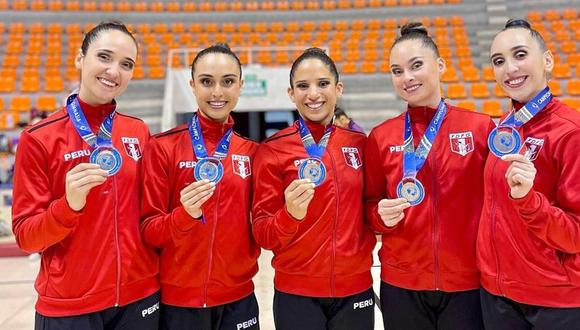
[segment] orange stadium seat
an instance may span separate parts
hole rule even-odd
[[[447,20],[445,17],[439,16],[437,16],[433,18],[432,23],[434,27],[446,27],[447,25]]]
[[[27,5],[27,1],[21,0],[15,0],[13,1],[12,2],[12,9],[15,10],[26,10],[28,6]]]
[[[478,82],[476,83],[472,83],[470,87],[470,95],[474,98],[488,98],[489,96],[489,91],[487,85],[487,83],[483,82]]]
[[[464,24],[464,20],[462,16],[451,16],[449,19],[449,25],[456,27],[465,25]]]
[[[11,54],[5,54],[2,63],[2,67],[15,67],[19,66],[20,60],[20,56]]]
[[[81,4],[82,8],[83,11],[92,12],[94,12],[98,10],[97,3],[94,1],[86,1]]]
[[[456,105],[457,107],[469,110],[475,111],[477,108],[475,102],[474,102],[470,100],[463,100],[465,101],[460,101],[456,103]]]
[[[172,2],[167,3],[167,8],[165,9],[169,12],[180,12],[181,10],[181,5],[180,3],[175,1],[170,1]]]
[[[338,0],[338,8],[341,9],[350,9],[351,7],[351,5],[350,0]]]
[[[51,112],[56,110],[60,107],[58,107],[58,103],[56,97],[53,95],[43,95],[36,98],[36,107],[38,110]]]
[[[343,64],[342,71],[343,73],[347,74],[356,73],[357,71],[357,66],[356,62],[346,62]]]
[[[386,60],[384,60],[380,62],[379,67],[380,72],[390,72],[390,65],[388,61]]]
[[[578,13],[576,9],[574,8],[567,8],[562,11],[562,18],[566,20],[574,20],[578,18]]]
[[[323,9],[327,10],[331,10],[336,9],[337,4],[336,3],[334,0],[324,0],[322,5]]]
[[[508,96],[507,95],[506,92],[502,89],[500,85],[496,83],[494,86],[493,91],[493,95],[499,98],[503,98]]]
[[[549,21],[555,21],[561,19],[560,13],[556,10],[546,10],[544,14],[544,18]]]
[[[580,111],[580,99],[574,98],[566,98],[562,99],[562,102],[569,106],[578,111]]]
[[[496,100],[484,100],[482,104],[482,112],[491,116],[491,117],[498,118],[502,116],[503,112],[501,108],[502,107],[500,102]]]
[[[361,72],[364,73],[373,73],[377,72],[377,69],[376,62],[372,61],[365,61],[361,63]]]
[[[45,72],[44,82],[45,81],[44,87],[44,91],[49,92],[62,92],[64,89],[64,82],[61,76],[59,75],[52,75],[48,76]]]
[[[119,1],[116,6],[116,10],[120,12],[128,12],[132,10],[131,2],[127,1]]]
[[[257,11],[259,9],[259,5],[258,2],[254,1],[249,1],[245,3],[245,10],[250,11]],[[262,9],[266,10],[263,8],[262,8]]]
[[[80,72],[74,67],[67,67],[65,70],[65,78],[69,81],[78,81],[80,78]]]
[[[0,76],[0,93],[10,93],[14,92],[15,88],[15,77],[4,76]]]
[[[163,66],[157,66],[155,67],[149,67],[148,70],[148,77],[152,79],[161,79],[165,77],[165,67]]]
[[[158,2],[151,2],[149,6],[150,11],[155,12],[164,12],[165,10],[164,3],[160,1],[156,1]]]
[[[441,81],[446,82],[458,82],[458,77],[456,69],[453,66],[449,65],[448,65],[445,70],[441,76]]]
[[[575,66],[576,68],[576,77],[580,77],[580,71],[578,71],[580,66],[580,53],[575,53],[573,54],[569,54],[568,53],[566,62],[571,66]]]
[[[451,99],[463,99],[467,97],[467,93],[463,84],[450,84],[447,88],[446,92],[446,96]]]
[[[556,96],[560,96],[563,95],[563,92],[560,81],[556,80],[550,80],[548,83],[548,85],[552,94]]]
[[[307,0],[306,5],[306,9],[309,10],[318,10],[320,9],[320,5],[318,1],[316,0]]]
[[[148,11],[148,3],[144,1],[140,1],[133,3],[133,10],[137,12],[144,12]]]
[[[9,26],[9,32],[13,34],[22,34],[26,32],[26,28],[24,24],[22,23],[11,23]]]
[[[577,53],[576,41],[565,41],[561,43],[560,48],[562,52],[566,54],[570,54]]]
[[[471,82],[478,81],[480,80],[480,76],[478,68],[474,66],[469,66],[465,67],[461,67],[460,69],[463,81]]]
[[[576,77],[578,78],[571,79],[567,81],[566,88],[566,93],[569,95],[576,96],[580,96],[580,78]]]
[[[99,3],[99,10],[103,12],[111,12],[115,11],[116,7],[114,2],[110,1],[103,1]]]
[[[29,111],[31,108],[31,99],[27,96],[15,96],[11,98],[10,103],[9,110],[14,111]]]
[[[571,77],[571,73],[570,66],[567,64],[555,64],[553,69],[552,72],[552,76],[555,78],[562,79],[566,79]]]
[[[486,65],[482,67],[482,78],[484,81],[488,81],[490,82],[495,81],[495,77],[493,72],[493,68],[491,66],[487,65]]]
[[[21,92],[30,93],[34,93],[39,91],[40,87],[40,82],[38,76],[30,75],[31,76],[26,75],[21,78],[21,82],[20,89]]]
[[[543,18],[542,15],[542,13],[538,11],[529,11],[527,17],[528,21],[529,21],[533,24],[537,22],[541,22]]]
[[[144,70],[143,66],[136,66],[133,72],[133,79],[138,80],[143,79],[145,76]]]

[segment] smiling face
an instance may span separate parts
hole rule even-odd
[[[423,45],[423,42],[419,39],[409,39],[396,44],[391,51],[390,55],[391,75],[393,85],[398,95],[407,102],[412,107],[425,106],[436,108],[441,100],[440,85],[440,76],[443,72],[445,68],[445,64],[443,60],[437,57],[436,53],[431,49]]]
[[[221,53],[209,53],[198,59],[195,65],[194,76],[190,83],[198,105],[200,114],[206,118],[210,119],[217,122],[225,122],[237,104],[243,84],[240,75],[239,66],[235,58],[230,55]]]
[[[301,116],[309,121],[319,123],[326,125],[331,122],[338,97],[342,95],[343,87],[342,82],[336,82],[334,76],[327,65],[319,59],[311,58],[302,61],[296,68],[293,75],[293,82],[292,87],[288,89],[289,97],[296,106]]]
[[[497,82],[510,98],[519,102],[525,103],[531,99],[547,86],[548,76],[553,67],[553,59],[552,54],[548,51],[543,51],[538,42],[534,40],[529,30],[522,28],[512,28],[501,32],[496,36],[491,46],[491,62],[495,78]]]
[[[93,105],[106,104],[110,103],[113,99],[125,91],[132,77],[137,55],[137,47],[133,39],[127,34],[117,30],[103,30],[89,46],[85,54],[79,53],[75,62],[76,68],[81,71],[81,81],[79,91],[79,97],[85,102]]]

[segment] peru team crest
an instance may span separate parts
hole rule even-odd
[[[142,152],[140,148],[139,140],[137,138],[123,137],[122,136],[122,140],[124,147],[124,148],[128,156],[132,158],[136,161],[138,161],[142,156]]]
[[[458,133],[453,133],[449,134],[450,143],[451,151],[458,154],[462,156],[466,156],[466,155],[474,150],[474,144],[472,132],[462,132]]]
[[[544,143],[544,139],[540,139],[531,137],[527,137],[525,141],[524,146],[524,151],[525,149],[524,156],[527,158],[531,161],[533,161],[537,158],[538,154],[542,148]]]
[[[358,168],[362,167],[362,163],[358,149],[359,148],[349,147],[342,147],[342,151],[346,164],[351,167],[355,169],[360,169]]]
[[[232,154],[232,165],[234,173],[243,178],[244,179],[250,176],[251,174],[251,168],[250,157],[248,156]]]

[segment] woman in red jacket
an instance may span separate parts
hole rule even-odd
[[[580,114],[551,95],[548,86],[548,77],[555,61],[541,36],[525,20],[510,20],[502,31],[497,34],[491,46],[491,61],[496,81],[512,100],[513,108],[500,122],[499,126],[489,137],[490,154],[485,167],[485,198],[478,239],[478,265],[481,272],[483,317],[486,327],[493,329],[578,329],[580,322],[580,192]]]
[[[159,286],[157,280],[157,258],[153,250],[144,246],[139,230],[140,162],[141,152],[149,140],[149,130],[141,120],[123,115],[115,111],[115,98],[125,90],[132,76],[137,56],[137,43],[125,26],[119,23],[108,22],[100,24],[86,34],[75,63],[82,75],[78,95],[71,95],[63,109],[36,124],[22,133],[16,157],[14,184],[13,229],[19,246],[25,251],[42,253],[41,268],[35,284],[38,295],[35,329],[157,329],[159,316]]]
[[[161,251],[160,274],[162,302],[161,329],[258,329],[258,308],[252,280],[258,269],[257,261],[260,251],[251,234],[250,211],[252,179],[251,166],[257,144],[238,135],[232,129],[234,122],[230,115],[238,101],[243,83],[240,60],[226,45],[218,44],[200,51],[193,61],[191,85],[199,109],[187,123],[153,137],[151,144],[144,157],[142,215],[142,230],[146,243]]]
[[[381,303],[385,329],[482,329],[479,295],[479,276],[475,261],[475,241],[482,204],[483,190],[483,167],[488,152],[486,142],[488,132],[495,126],[488,116],[456,107],[442,100],[440,76],[446,67],[435,44],[420,23],[409,23],[401,28],[401,36],[395,40],[390,53],[391,77],[396,93],[408,103],[407,110],[397,117],[387,120],[374,128],[370,134],[365,151],[365,208],[367,219],[375,230],[382,234],[382,246],[379,252],[381,263]]]
[[[365,140],[365,134],[334,126],[332,120],[337,99],[342,93],[343,87],[332,59],[318,48],[310,48],[295,60],[291,68],[288,94],[297,107],[300,117],[294,125],[278,132],[263,143],[257,150],[254,171],[253,234],[261,246],[274,252],[273,266],[275,270],[274,320],[277,329],[372,329],[374,324],[372,280],[370,270],[372,263],[371,252],[375,244],[374,234],[363,224],[362,192],[363,188],[362,152]]]

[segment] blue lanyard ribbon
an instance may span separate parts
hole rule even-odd
[[[299,116],[298,123],[299,131],[301,138],[303,144],[309,156],[314,158],[321,159],[324,153],[328,143],[332,129],[332,124],[329,124],[325,131],[325,132],[318,144],[316,144],[303,118]]]
[[[552,95],[548,87],[544,88],[544,89],[517,111],[512,111],[498,126],[511,126],[516,128],[521,126],[530,120],[538,113],[551,101]]]
[[[447,108],[442,99],[437,110],[418,146],[416,151],[414,148],[410,116],[408,111],[405,116],[405,127],[403,153],[404,154],[403,163],[403,178],[415,178],[420,169],[422,168],[431,149],[447,110]]]
[[[199,159],[207,158],[208,154],[205,145],[198,116],[195,113],[190,120],[189,130],[193,148],[196,158]],[[222,160],[226,158],[229,149],[231,136],[232,136],[233,130],[231,127],[224,135],[220,141],[214,152],[213,157]]]
[[[112,145],[111,138],[113,125],[113,121],[116,111],[114,110],[107,116],[100,126],[97,136],[93,133],[87,120],[80,106],[77,93],[72,95],[67,98],[67,111],[71,121],[73,124],[77,132],[86,143],[93,148],[96,148],[100,146],[108,146]]]

